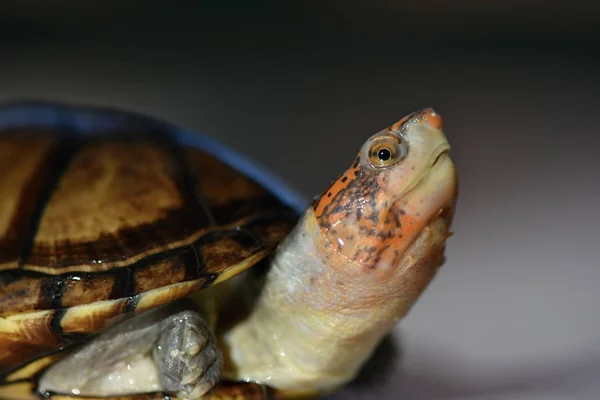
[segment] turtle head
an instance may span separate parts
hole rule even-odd
[[[439,218],[445,218],[442,230],[436,239],[443,244],[447,236],[457,191],[457,182],[453,164],[448,154],[450,146],[442,130],[442,118],[433,110],[428,108],[411,114],[373,135],[365,142],[351,167],[330,185],[313,203],[313,210],[321,232],[324,236],[328,253],[338,253],[342,261],[334,262],[341,268],[357,269],[361,272],[387,278],[392,274],[398,274],[398,268],[407,269],[406,260],[411,247],[423,232],[431,229]]]

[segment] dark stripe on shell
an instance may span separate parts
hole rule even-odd
[[[113,270],[114,277],[114,281],[112,289],[110,295],[110,299],[118,299],[126,297],[130,297],[134,295],[135,279],[133,271],[127,267],[116,269]]]
[[[164,131],[151,133],[158,142],[168,153],[175,168],[175,179],[182,197],[187,205],[192,207],[193,216],[197,222],[196,226],[203,227],[216,225],[216,222],[211,212],[210,207],[204,199],[199,189],[197,184],[199,177],[194,175],[187,162],[183,150],[172,135]]]
[[[59,141],[57,147],[52,151],[50,156],[32,180],[43,179],[45,180],[43,189],[37,193],[37,202],[32,214],[28,221],[28,225],[25,229],[19,258],[21,267],[26,263],[30,255],[33,245],[34,240],[44,209],[50,198],[61,177],[66,170],[70,162],[75,155],[83,146],[86,142],[75,136],[71,136],[63,140]],[[17,217],[16,221],[21,221]],[[41,175],[43,178],[37,177]]]
[[[198,250],[194,245],[189,246],[191,256],[189,260],[185,264],[185,280],[191,280],[195,276],[199,276],[202,270],[206,270],[206,265],[202,259],[201,255]]]
[[[62,306],[62,296],[64,291],[65,285],[66,280],[58,276],[54,276],[49,278],[42,281],[40,291],[40,295],[38,303],[42,309],[60,309]]]
[[[136,309],[140,299],[141,294],[140,296],[139,294],[134,296],[130,296],[125,303],[124,312],[127,315],[134,313],[135,309]]]
[[[85,333],[65,333],[62,326],[62,319],[69,309],[67,308],[61,308],[54,311],[50,323],[50,327],[53,334],[62,346],[60,347],[64,347],[71,344],[75,344],[80,343],[94,335]]]
[[[59,308],[61,309],[57,309],[53,312],[50,324],[51,331],[56,335],[59,340],[63,339],[63,330],[61,325],[61,321],[63,317],[67,310],[66,308]]]
[[[23,266],[30,254],[39,223],[45,207],[50,198],[53,191],[74,155],[81,149],[85,142],[79,138],[70,135],[55,144],[35,173],[30,179],[19,201],[19,207],[12,217],[9,225],[11,229],[11,235],[0,243],[0,263],[17,259],[19,266]]]

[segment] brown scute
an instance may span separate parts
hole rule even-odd
[[[279,218],[272,218],[268,219],[266,218],[262,220],[257,220],[252,224],[251,231],[253,234],[268,242],[276,243],[283,239],[290,231],[293,227],[294,224],[291,219]]]
[[[236,170],[220,161],[214,157],[196,149],[187,148],[184,153],[186,161],[193,175],[204,177],[198,181],[198,189],[211,211],[217,223],[221,225],[230,223],[246,215],[250,215],[255,212],[273,206],[277,207],[278,200],[269,194],[265,189]]]
[[[162,287],[185,281],[187,268],[192,268],[196,269],[197,262],[192,249],[189,247],[184,249],[175,256],[156,263],[150,264],[145,268],[136,269],[133,273],[134,279],[134,293],[140,293],[154,289],[158,287]],[[189,276],[188,279],[196,278],[199,274],[193,276]]]
[[[43,278],[18,275],[13,275],[9,272],[0,272],[0,317],[13,314],[35,310],[40,302],[42,295],[42,288]]]
[[[55,314],[54,324],[59,326],[53,326],[55,336],[59,335],[62,341],[66,343],[74,338],[81,338],[82,336],[96,334],[112,325],[125,317],[125,310],[127,303],[127,299],[120,299],[115,301],[98,302],[85,306],[78,306],[56,311],[63,314]]]
[[[250,236],[245,237],[236,232],[232,232],[216,242],[211,241],[205,244],[202,249],[202,259],[209,273],[218,273],[223,265],[234,265],[249,257],[254,253],[265,249],[260,242]]]
[[[76,155],[67,171],[63,175],[43,213],[27,266],[38,266],[58,269],[75,265],[91,265],[95,271],[111,268],[111,262],[124,260],[142,253],[152,253],[157,252],[201,229],[206,227],[206,219],[196,218],[198,212],[185,202],[177,184],[173,163],[168,154],[158,145],[151,143],[109,141],[89,144]]]
[[[113,274],[68,274],[64,279],[64,285],[62,289],[61,307],[70,307],[81,304],[86,304],[110,298],[111,292],[115,284],[116,276]]]
[[[153,290],[145,293],[136,297],[135,307],[133,311],[138,314],[160,305],[169,303],[182,298],[194,292],[210,286],[214,281],[214,277],[207,277],[199,279],[185,282]]]
[[[60,340],[53,332],[51,327],[52,323],[53,312],[30,313],[16,318],[10,318],[2,320],[0,324],[0,350],[0,377],[5,374],[13,370],[27,361],[56,350],[62,346]]]
[[[5,132],[6,136],[0,142],[0,270],[14,268],[18,265],[20,253],[23,246],[28,239],[26,233],[37,205],[37,197],[44,188],[48,168],[43,168],[53,147],[54,143],[51,137],[40,138],[32,137],[30,131]],[[35,145],[31,145],[32,141]]]

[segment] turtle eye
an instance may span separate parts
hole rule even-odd
[[[395,137],[386,136],[379,138],[373,142],[369,149],[369,160],[371,165],[376,168],[380,168],[389,166],[403,159],[406,155],[406,146],[403,146],[400,140]]]

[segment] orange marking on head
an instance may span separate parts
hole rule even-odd
[[[404,117],[395,123],[390,127],[390,130],[394,132],[398,132],[403,124],[407,122],[413,115],[414,114],[411,114]]]
[[[337,194],[344,190],[356,178],[355,173],[359,168],[358,166],[354,167],[354,166],[349,169],[332,184],[327,191],[324,192],[321,196],[315,203],[314,208],[316,217],[320,217],[323,213],[326,207],[332,203]]]
[[[422,118],[429,124],[434,127],[438,129],[442,129],[442,117],[431,108],[427,108],[422,111]]]

